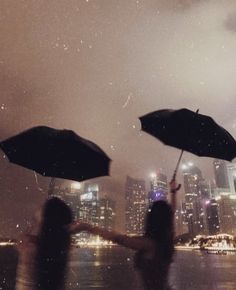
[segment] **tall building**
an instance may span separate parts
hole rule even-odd
[[[175,226],[175,234],[176,236],[181,235],[185,233],[188,233],[188,223],[186,217],[185,203],[182,203],[181,206],[176,209],[174,218]]]
[[[59,187],[55,188],[54,191],[55,195],[61,198],[69,205],[72,210],[75,219],[79,219],[83,221],[83,222],[87,222],[95,226],[98,226],[110,230],[114,229],[115,217],[115,202],[107,196],[103,197],[100,197],[100,188],[98,184],[88,183],[84,183],[84,189],[82,190],[78,183],[72,183],[70,187],[65,188]]]
[[[215,235],[219,233],[220,231],[219,211],[219,207],[218,204],[215,199],[211,199],[211,200],[206,201],[206,218],[208,230],[208,233],[211,235]]]
[[[209,200],[211,197],[211,186],[210,182],[204,179],[203,179],[199,181],[199,186],[201,193],[201,199],[204,200]]]
[[[209,198],[213,198],[213,199],[218,196],[217,189],[216,185],[215,180],[211,180],[210,182],[209,180]]]
[[[112,230],[114,229],[115,217],[115,202],[111,199],[107,197],[104,197],[99,199],[99,204],[98,215],[100,219],[99,224],[99,226],[108,230]]]
[[[229,182],[227,169],[226,162],[222,160],[215,159],[213,162],[214,173],[215,177],[216,187],[219,188],[224,189],[229,188]]]
[[[143,234],[144,229],[144,225],[147,207],[146,195],[145,188],[145,181],[141,179],[135,179],[128,176],[127,175],[125,190],[125,198],[126,202],[125,211],[125,225],[126,233],[132,235],[137,234],[135,235],[139,235]]]
[[[200,169],[192,164],[190,164],[183,167],[184,191],[185,189],[185,203],[186,221],[188,225],[189,234],[192,236],[196,236],[197,234],[201,234],[205,232],[204,211],[203,203],[202,198],[202,184],[203,180],[202,175]]]
[[[229,180],[229,185],[231,194],[232,194],[236,195],[236,163],[231,163],[227,165],[228,176]]]
[[[152,173],[151,175],[150,186],[150,190],[148,194],[148,198],[149,204],[155,201],[160,200],[165,200],[167,199],[168,189],[167,180],[167,176],[160,171],[156,172],[158,173]]]
[[[84,193],[80,195],[79,200],[78,213],[79,219],[83,221],[91,224],[95,226],[99,226],[100,219],[98,214],[99,212],[99,208],[98,191],[85,191]]]
[[[235,235],[236,233],[236,200],[235,195],[231,195],[228,193],[224,193],[222,192],[220,196],[217,198],[217,202],[219,207],[220,227],[220,229],[221,233],[225,233]]]
[[[84,189],[84,193],[80,195],[79,200],[78,213],[79,211],[79,217],[82,221],[87,222],[95,226],[99,226],[108,230],[112,230],[114,228],[115,216],[115,202],[111,199],[107,197],[100,197],[100,189],[98,184],[85,184]]]

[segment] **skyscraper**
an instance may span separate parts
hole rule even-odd
[[[226,162],[222,160],[218,160],[216,158],[213,162],[213,165],[215,177],[216,187],[224,189],[229,188],[229,184],[228,175],[227,169]]]
[[[115,216],[115,202],[111,199],[107,197],[100,197],[100,188],[98,184],[87,183],[84,187],[84,193],[80,195],[79,200],[78,213],[79,211],[79,218],[85,222],[87,222],[95,226],[98,226],[110,230],[112,230],[114,226]]]
[[[175,226],[175,232],[176,236],[181,235],[188,232],[188,223],[186,217],[185,203],[181,203],[181,206],[177,209],[176,209],[174,218]]]
[[[85,183],[82,190],[78,183],[72,183],[70,187],[64,188],[59,187],[55,188],[54,192],[57,196],[61,198],[69,205],[73,212],[75,219],[79,219],[83,221],[83,222],[87,222],[95,226],[99,226],[108,230],[112,230],[114,228],[115,218],[115,202],[111,199],[106,196],[104,197],[100,197],[100,188],[98,184],[94,183]],[[84,236],[89,236],[88,234]]]
[[[126,233],[131,235],[133,234],[140,235],[143,233],[144,227],[144,223],[146,214],[147,206],[145,187],[145,181],[141,179],[135,179],[128,176],[127,175],[125,190],[125,197],[126,201],[125,212],[125,225]]]
[[[167,176],[160,171],[156,172],[158,173],[153,173],[151,174],[150,185],[150,190],[148,194],[148,198],[149,204],[155,201],[160,200],[166,200],[167,198],[168,191],[167,180]]]
[[[217,198],[217,202],[219,206],[220,227],[220,231],[223,233],[231,234],[235,235],[236,233],[236,202],[235,195],[231,195],[228,193],[223,193]]]
[[[215,199],[211,199],[211,200],[206,201],[206,218],[208,229],[209,234],[212,235],[218,234],[220,231],[219,211],[218,205]]]
[[[236,196],[236,163],[231,163],[227,165],[227,170],[228,174],[229,184],[231,194],[235,194]]]
[[[98,215],[100,219],[99,224],[99,226],[108,230],[112,230],[114,229],[115,217],[115,202],[111,199],[107,197],[104,197],[99,199],[99,202]]]
[[[202,174],[199,168],[190,163],[190,164],[184,166],[183,169],[184,188],[185,192],[185,202],[186,220],[188,224],[188,227],[190,235],[194,236],[201,233],[204,233],[204,210],[202,202],[202,183],[203,181]]]
[[[86,189],[84,193],[80,195],[79,199],[79,203],[78,210],[79,219],[85,222],[87,222],[95,226],[99,226],[100,219],[98,214],[99,210],[98,190],[88,191],[87,192],[88,188]]]
[[[85,183],[84,186],[84,190],[82,194],[80,195],[79,200],[79,217],[82,221],[87,222],[95,226],[99,226],[100,219],[98,214],[99,210],[99,185],[95,183]]]

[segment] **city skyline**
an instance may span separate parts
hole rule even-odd
[[[82,193],[91,192],[93,187],[99,187],[100,190],[96,189],[99,193],[99,198],[107,197],[114,201],[117,204],[115,213],[117,220],[114,228],[125,232],[125,208],[126,204],[125,199],[125,179],[121,191],[118,198],[122,199],[121,203],[117,202],[117,197],[112,195],[110,191],[112,187],[112,180],[110,183],[104,182],[103,178],[84,181],[84,182],[65,181],[58,179],[55,185],[56,188],[61,188],[62,191],[68,191],[68,187],[73,192]],[[177,197],[178,204],[177,211],[183,211],[183,205],[186,201],[186,191],[184,178],[186,172],[195,168],[200,176],[202,181],[204,181],[201,185],[203,190],[201,194],[209,195],[204,197],[204,203],[216,199],[219,207],[219,200],[222,195],[224,199],[228,197],[229,198],[236,193],[230,190],[232,188],[220,188],[216,186],[216,181],[217,177],[216,175],[211,179],[204,179],[205,177],[192,161],[184,162],[182,163],[178,174],[179,180],[182,180],[182,187]],[[153,179],[157,178],[159,173],[166,178],[165,173],[162,168],[157,168],[156,171],[152,171],[148,170],[147,178],[141,179],[133,176],[128,178],[144,182],[145,190],[146,207],[143,213],[143,218],[145,215],[148,207],[152,201],[150,199],[150,193],[153,188]],[[27,225],[30,220],[31,219],[27,218],[22,221],[18,218],[17,222],[12,221],[13,225],[12,229],[16,234],[21,232]],[[229,178],[229,174],[235,167],[236,163],[232,162],[233,163],[212,159],[212,171],[214,171],[214,167],[217,162],[222,162],[226,164],[227,172],[227,179]],[[178,225],[179,229],[182,227],[182,234],[184,229],[187,229],[186,219],[181,216],[182,226]],[[206,230],[209,225],[204,220],[204,230],[198,233],[206,233]],[[42,194],[40,202],[41,204],[45,201]],[[204,186],[206,186],[206,193],[204,193]],[[167,193],[167,198],[169,198],[169,193]],[[35,205],[36,210],[39,206]],[[72,208],[73,210],[73,205],[71,203]],[[206,211],[205,207],[204,211]],[[235,231],[236,233],[236,226]]]
[[[232,192],[228,182],[232,174],[233,163],[227,163],[221,160],[214,159],[212,164],[215,174],[214,184],[212,184],[202,176],[201,170],[195,166],[192,162],[188,162],[182,165],[183,183],[183,195],[178,204],[175,214],[175,226],[177,235],[189,234],[190,237],[201,235],[212,235],[220,233],[236,234],[236,199],[235,188]],[[110,230],[114,229],[115,223],[114,222],[119,210],[115,206],[115,202],[111,199],[106,187],[102,186],[95,182],[91,181],[85,182],[71,182],[70,187],[56,186],[53,193],[63,198],[72,209],[76,218],[97,226],[99,225]],[[157,200],[168,199],[166,176],[161,168],[150,174],[148,182],[143,179],[139,179],[127,176],[124,186],[125,212],[123,219],[123,230],[128,234],[135,235],[139,235],[143,233],[146,213],[151,204]],[[226,183],[227,187],[221,185]],[[105,207],[107,210],[104,216]],[[102,211],[98,209],[103,207]]]

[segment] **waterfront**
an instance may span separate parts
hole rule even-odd
[[[79,290],[100,289],[129,290],[133,289],[140,290],[142,289],[140,281],[133,267],[133,252],[129,250],[119,247],[113,247],[109,248],[73,248],[69,268],[67,287],[68,290]],[[188,250],[176,250],[175,261],[172,266],[170,278],[171,285],[177,290],[236,290],[236,254],[222,255],[208,254],[204,252]],[[13,264],[16,262],[16,256],[14,251],[8,249],[8,251],[1,249],[0,261],[1,263],[0,276],[1,280],[0,287],[1,290],[13,290],[15,268]]]
[[[133,252],[129,250],[119,247],[113,247],[109,248],[74,248],[71,253],[71,258],[68,277],[67,290],[71,290],[80,289],[84,290],[95,289],[111,289],[117,290],[142,289],[139,279],[133,267]],[[175,257],[175,261],[172,266],[170,278],[170,282],[174,289],[179,290],[236,290],[236,254],[224,255],[210,255],[204,252],[190,250],[186,251],[178,250]],[[0,290],[14,290],[14,264],[16,261],[16,255],[8,249],[8,252],[1,250],[0,260],[1,264],[0,275],[1,279]]]
[[[119,247],[114,247],[110,249],[79,249],[73,251],[71,264],[70,281],[69,289],[120,289],[124,290],[135,289],[142,289],[141,284],[138,278],[137,274],[133,268],[133,252]],[[171,270],[170,281],[174,289],[179,290],[236,290],[236,255],[211,255],[197,251],[180,251],[178,250]]]

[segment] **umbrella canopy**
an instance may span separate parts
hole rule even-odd
[[[54,177],[78,181],[82,181],[88,179],[106,175],[109,175],[109,169],[110,159],[96,144],[77,135],[72,130],[59,130],[44,126],[37,126],[1,142],[0,146],[11,162],[35,171],[43,176]]]
[[[179,110],[172,110],[166,109],[153,112],[139,118],[141,122],[142,130],[157,138],[165,144],[187,151],[199,156],[204,156],[231,161],[236,155],[236,142],[232,136],[223,128],[216,123],[211,117],[194,112],[184,108]]]

